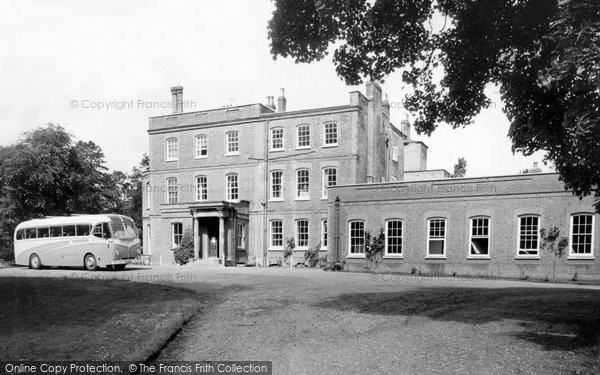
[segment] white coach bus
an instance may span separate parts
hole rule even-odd
[[[20,223],[15,230],[14,242],[15,262],[19,265],[29,265],[30,268],[37,269],[48,266],[82,267],[92,271],[100,267],[123,269],[134,260],[141,256],[141,247],[136,228],[132,219],[124,215],[107,214],[105,215],[75,215],[63,217],[52,217],[32,220]]]

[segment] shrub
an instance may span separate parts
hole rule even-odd
[[[379,263],[383,256],[383,252],[385,248],[385,236],[383,228],[381,228],[379,235],[372,236],[370,232],[366,232],[365,239],[365,252],[366,268],[370,270],[374,269]]]
[[[308,267],[314,268],[315,267],[320,264],[321,259],[319,256],[320,249],[321,245],[320,241],[315,247],[309,248],[309,249],[305,251],[304,257]]]
[[[333,261],[325,263],[324,270],[327,271],[342,271],[343,269],[343,264],[341,264],[338,262],[331,262]]]
[[[193,234],[189,226],[185,231],[181,239],[180,243],[174,250],[174,257],[177,264],[183,265],[188,263],[190,259],[194,258],[194,247]]]

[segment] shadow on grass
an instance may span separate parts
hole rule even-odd
[[[188,319],[210,298],[201,292],[192,292],[166,285],[109,280],[64,279],[47,277],[0,277],[0,351],[5,359],[82,360],[144,360],[158,349]]]
[[[331,300],[321,302],[316,306],[338,310],[381,315],[419,316],[441,321],[452,321],[474,325],[508,319],[518,321],[525,331],[514,333],[515,337],[542,345],[547,350],[558,350],[569,351],[582,348],[598,346],[600,335],[600,291],[587,289],[527,288],[480,289],[470,288],[420,288],[422,289],[399,292],[359,293],[345,294]]]

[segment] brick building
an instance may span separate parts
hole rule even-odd
[[[329,192],[329,207],[330,237],[339,239],[329,246],[328,258],[341,263],[349,270],[365,270],[366,266],[364,241],[367,231],[377,235],[381,228],[385,235],[385,251],[375,270],[379,272],[395,272],[431,275],[465,275],[489,277],[596,280],[600,279],[600,268],[594,256],[600,242],[595,223],[598,219],[593,206],[593,198],[589,197],[580,200],[565,189],[557,174],[534,173],[498,177],[443,179],[423,181],[349,185],[332,187]],[[568,243],[563,257],[559,258],[543,247],[542,228],[547,232],[556,227]]]
[[[281,258],[286,239],[294,237],[296,245],[294,259],[302,259],[306,249],[320,244],[324,255],[329,245],[327,201],[328,187],[340,184],[369,183],[402,180],[404,168],[404,145],[410,142],[408,121],[402,121],[401,130],[389,122],[390,105],[382,97],[381,86],[371,81],[366,85],[366,96],[357,91],[349,93],[349,104],[332,107],[288,112],[283,89],[276,102],[270,96],[266,105],[254,104],[187,113],[183,113],[183,88],[172,87],[173,114],[149,118],[150,168],[143,178],[145,188],[143,217],[145,253],[152,254],[153,262],[165,264],[173,261],[172,249],[176,247],[188,227],[194,234],[195,255],[198,261],[223,264],[254,263],[264,264]],[[415,147],[416,152],[422,152],[421,148]]]

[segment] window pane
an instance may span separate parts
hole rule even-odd
[[[62,236],[75,236],[75,225],[64,225],[62,228],[63,231]]]
[[[239,144],[238,133],[239,132],[236,131],[227,133],[227,153],[235,153],[239,151]]]
[[[429,243],[428,251],[428,255],[444,255],[445,233],[446,222],[445,219],[429,219],[428,245]]]
[[[283,246],[283,240],[282,221],[275,220],[277,221],[271,221],[271,245],[272,247],[276,247],[278,248]]]
[[[328,245],[328,231],[327,220],[323,220],[322,223],[322,247],[327,247]]]
[[[283,172],[281,171],[273,171],[271,174],[271,198],[275,199],[282,198],[282,180]]]
[[[196,179],[196,200],[198,201],[202,201],[207,200],[207,177],[205,176],[198,176]]]
[[[44,227],[42,228],[37,228],[37,238],[45,238],[49,237],[49,229],[48,227]]]
[[[350,231],[349,240],[350,250],[350,254],[364,254],[365,250],[364,245],[365,245],[365,241],[364,222],[358,221],[350,222]]]
[[[208,155],[207,154],[207,136],[205,135],[200,135],[196,136],[196,157],[200,157]]]
[[[472,218],[471,221],[471,234],[470,255],[489,255],[489,218]]]
[[[434,255],[443,255],[444,253],[444,240],[430,240],[429,243],[429,254]]]
[[[26,239],[36,239],[37,237],[37,232],[36,228],[27,228],[26,230],[25,228],[25,233]]]
[[[227,200],[237,200],[238,198],[238,175],[236,174],[229,174],[231,175],[227,175]]]
[[[593,224],[593,215],[587,214],[581,214],[572,216],[572,223],[571,253],[578,255],[591,255],[593,246],[592,242]]]
[[[76,235],[79,236],[89,236],[91,229],[91,225],[87,224],[80,224],[76,225]]]
[[[175,178],[171,178],[167,180],[168,201],[168,203],[177,203],[178,201],[178,190],[177,179]]]
[[[171,138],[167,139],[167,159],[172,160],[174,160],[178,158],[178,142],[176,138]]]
[[[538,255],[538,238],[539,234],[538,227],[538,222],[539,218],[536,216],[522,216],[519,221],[519,248],[518,255]]]
[[[297,173],[297,197],[309,197],[310,181],[309,174],[309,170],[298,170]]]
[[[276,129],[272,129],[272,139],[271,148],[275,150],[276,149],[283,149],[283,129],[281,128],[274,128]]]
[[[306,147],[310,146],[310,126],[308,125],[302,125],[297,127],[297,147]]]
[[[308,229],[308,221],[304,220],[300,220],[296,222],[296,246],[299,247],[308,247],[309,234]]]
[[[396,220],[392,220],[387,222],[386,238],[387,252],[389,254],[402,254],[402,221]]]
[[[323,197],[326,198],[327,196],[327,188],[331,186],[336,186],[337,184],[337,172],[336,168],[325,168],[323,174]]]
[[[324,142],[326,145],[330,145],[337,144],[338,140],[337,129],[337,123],[327,123],[323,126],[325,127],[324,132]]]

